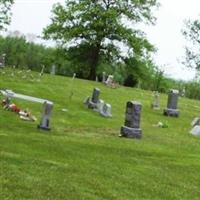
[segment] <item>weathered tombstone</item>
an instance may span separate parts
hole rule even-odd
[[[42,118],[40,124],[39,126],[38,124],[38,127],[39,129],[50,130],[50,120],[51,112],[53,108],[53,104],[48,102],[45,102],[43,106],[43,111]]]
[[[100,109],[100,114],[105,117],[112,117],[112,116],[111,112],[112,108],[110,104],[104,104],[101,110]]]
[[[104,71],[102,74],[102,83],[105,83],[106,81],[106,73]]]
[[[197,126],[194,126],[190,132],[191,134],[196,136],[200,136],[200,125],[195,125]]]
[[[126,110],[125,122],[124,126],[121,127],[121,136],[129,138],[135,138],[140,139],[142,136],[142,131],[140,127],[140,123],[141,111],[142,107],[141,103],[133,101],[129,101],[128,103],[127,101]]]
[[[97,108],[93,110],[95,111],[98,112],[101,112],[105,103],[104,102],[104,101],[100,99],[97,105]]]
[[[92,96],[92,98],[88,97],[87,98],[84,102],[84,103],[88,108],[95,109],[98,107],[100,93],[100,89],[98,88],[94,88]]]
[[[197,125],[200,125],[200,118],[199,117],[195,117],[197,118],[194,118],[191,124],[192,128],[193,127]]]
[[[179,91],[177,90],[172,89],[169,91],[168,98],[167,108],[165,109],[164,110],[163,114],[167,116],[178,117],[179,115],[179,110],[177,108],[178,101]]]
[[[99,80],[98,81],[98,77],[97,75],[95,81],[98,82]]]
[[[109,75],[105,83],[107,84],[105,85],[111,86],[113,82],[114,76],[113,75]]]
[[[152,109],[157,110],[161,109],[160,108],[159,95],[158,91],[155,91],[153,97],[153,101],[151,105]]]
[[[51,71],[51,75],[55,75],[56,73],[56,66],[54,65],[52,65]]]

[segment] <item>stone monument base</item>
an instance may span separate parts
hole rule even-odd
[[[163,113],[165,116],[178,117],[179,117],[179,110],[177,109],[170,109],[166,108],[166,110],[165,108]]]
[[[92,102],[90,97],[86,97],[88,98],[84,101],[84,103],[88,108],[93,109],[97,109],[98,107],[98,103],[96,103]]]
[[[142,135],[142,130],[139,128],[131,128],[126,126],[122,126],[121,129],[120,135],[121,137],[134,138],[141,139]]]
[[[40,129],[44,130],[49,131],[52,129],[48,127],[44,127],[40,125],[38,125],[37,128]]]

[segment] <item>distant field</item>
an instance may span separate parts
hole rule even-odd
[[[170,118],[162,115],[162,110],[166,107],[167,95],[161,95],[161,110],[155,111],[151,110],[150,105],[152,98],[152,92],[131,88],[121,87],[117,89],[111,89],[100,83],[76,79],[73,84],[71,78],[44,74],[41,80],[33,82],[30,77],[24,80],[18,70],[13,75],[9,70],[4,73],[0,70],[0,89],[11,89],[15,92],[51,100],[55,103],[51,122],[52,132],[38,131],[36,127],[40,119],[41,105],[21,100],[13,99],[13,101],[22,108],[28,108],[38,118],[38,122],[28,122],[20,120],[16,114],[4,110],[0,106],[0,199],[7,199],[11,200],[20,199],[44,199],[101,200],[113,199],[117,200],[166,199],[190,199],[194,200],[200,198],[200,177],[199,173],[200,165],[200,139],[189,134],[191,121],[195,117],[200,115],[200,102],[183,98],[179,99],[180,118]],[[119,138],[120,127],[124,122],[125,105],[128,100],[137,100],[143,104],[141,126],[143,130],[143,136],[142,140]],[[112,105],[113,119],[102,118],[99,114],[85,108],[83,104],[85,97],[90,96],[94,87],[101,88],[101,98]],[[167,123],[170,127],[163,129],[152,126],[160,121]],[[32,73],[35,80],[39,78],[37,73]],[[72,100],[68,99],[73,90]],[[64,107],[68,112],[61,111]]]

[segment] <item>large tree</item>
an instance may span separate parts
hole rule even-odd
[[[66,0],[65,5],[59,4],[60,3],[54,5],[52,12],[51,24],[44,29],[44,38],[56,40],[61,46],[65,48],[72,60],[76,61],[75,63],[83,68],[83,70],[87,68],[88,70],[87,78],[94,80],[96,75],[98,65],[102,62],[110,63],[132,57],[143,60],[146,55],[155,48],[146,40],[144,33],[136,28],[136,25],[142,22],[152,24],[155,19],[152,15],[152,9],[157,6],[157,0]],[[126,48],[127,55],[123,55],[125,50]]]
[[[9,24],[11,19],[10,16],[11,18],[11,14],[10,12],[11,6],[14,2],[14,0],[0,0],[0,30],[2,30],[6,27],[4,26]]]
[[[185,65],[196,69],[196,70],[200,71],[200,17],[199,15],[199,19],[197,19],[193,21],[190,20],[186,22],[186,27],[183,31],[183,33],[186,39],[188,40],[188,44],[185,49],[186,54],[186,58]]]

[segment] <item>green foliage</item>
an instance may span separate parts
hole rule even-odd
[[[11,19],[10,16],[11,15],[10,10],[11,7],[14,2],[14,0],[0,0],[0,31],[4,29],[5,27],[5,26],[9,24]]]
[[[70,60],[83,69],[79,72],[83,77],[95,80],[98,67],[103,63],[117,63],[120,59],[124,61],[125,57],[121,53],[123,46],[127,48],[129,53],[128,53],[127,57],[134,57],[138,60],[145,58],[149,53],[154,50],[153,46],[148,42],[143,33],[139,30],[131,28],[135,25],[142,22],[147,23],[153,23],[154,19],[152,15],[152,8],[157,7],[157,0],[151,0],[142,1],[134,0],[129,1],[123,0],[118,1],[110,0],[76,0],[67,0],[64,5],[58,4],[54,5],[52,13],[53,13],[52,22],[44,31],[44,38],[56,40],[59,44],[69,52]],[[133,24],[130,26],[126,25],[128,24]]]
[[[27,80],[0,73],[0,87],[11,89],[15,92],[51,100],[55,103],[50,123],[52,128],[52,132],[46,132],[36,129],[40,119],[42,105],[35,103],[14,99],[13,100],[21,109],[29,108],[33,114],[37,116],[38,121],[33,123],[20,120],[17,114],[3,110],[0,106],[0,199],[13,200],[17,199],[52,200],[68,199],[73,200],[144,200],[174,200],[187,199],[198,200],[200,195],[199,187],[200,179],[199,173],[200,165],[200,139],[189,134],[191,128],[190,124],[193,118],[199,115],[200,102],[183,98],[179,99],[178,107],[181,113],[180,118],[173,118],[162,116],[162,110],[166,107],[167,95],[160,94],[160,111],[151,110],[150,105],[152,98],[152,92],[131,88],[125,88],[111,89],[100,83],[76,79],[74,83],[74,93],[73,98],[68,107],[69,112],[62,112],[61,109],[67,106],[67,98],[71,88],[71,78],[52,76],[45,74],[40,82],[33,83]],[[143,138],[139,140],[118,138],[120,127],[124,124],[125,106],[128,100],[136,100],[141,102],[143,106],[142,110],[141,127],[143,131]],[[99,114],[84,107],[83,102],[84,97],[90,96],[94,87],[99,87],[101,91],[101,98],[112,105],[113,118],[109,119],[99,116]],[[153,127],[160,121],[167,122],[168,128]]]
[[[189,20],[186,23],[186,27],[184,31],[183,29],[183,34],[185,37],[190,43],[191,44],[187,46],[185,50],[186,52],[186,61],[184,62],[186,66],[192,67],[200,71],[200,17],[199,15],[199,19],[197,19],[193,21]]]

